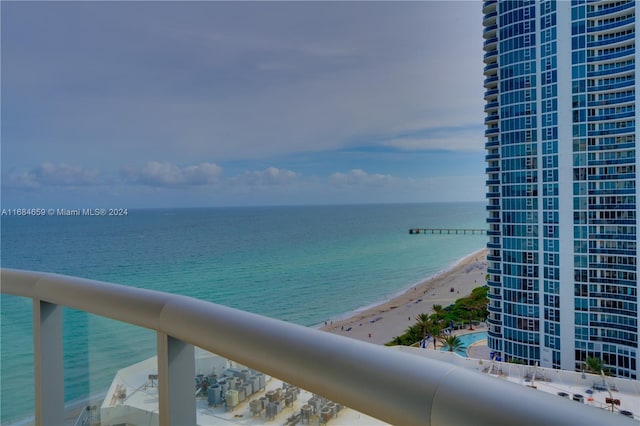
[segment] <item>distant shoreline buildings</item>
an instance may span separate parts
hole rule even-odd
[[[632,1],[487,1],[483,3],[486,136],[489,287],[488,345],[504,359],[558,369],[585,370],[587,358],[599,358],[610,373],[633,379],[640,378],[638,327],[640,316],[638,305],[638,188],[636,176],[638,165],[637,139],[636,78],[640,70],[637,59],[636,3]]]

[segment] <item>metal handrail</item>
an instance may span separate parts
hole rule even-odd
[[[2,268],[0,272],[2,293],[25,297],[48,304],[65,306],[150,329],[188,344],[197,346],[325,397],[373,417],[396,425],[477,424],[508,425],[572,424],[599,425],[610,423],[638,425],[633,420],[578,403],[572,404],[561,398],[445,363],[393,350],[388,348],[226,307],[184,296],[60,275]],[[160,409],[160,424],[170,424],[169,420]],[[48,374],[41,370],[35,374]],[[192,378],[186,382],[192,386]]]

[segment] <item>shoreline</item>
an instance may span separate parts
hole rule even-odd
[[[416,322],[415,318],[422,313],[432,314],[432,305],[439,304],[445,307],[453,303],[458,299],[469,295],[473,289],[486,283],[487,264],[486,257],[489,249],[483,248],[467,255],[455,263],[436,274],[380,303],[351,312],[345,317],[328,321],[318,328],[321,330],[377,344],[383,345],[389,342],[395,337],[401,335],[410,326]]]

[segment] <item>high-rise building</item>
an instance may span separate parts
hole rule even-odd
[[[638,40],[635,1],[572,1],[523,0],[515,1],[487,1],[483,2],[488,222],[489,226],[489,346],[501,359],[569,370],[583,370],[587,358],[599,358],[614,375],[640,379],[638,286],[638,200],[640,195],[636,177],[640,158],[637,143],[636,76],[640,74],[636,51]]]

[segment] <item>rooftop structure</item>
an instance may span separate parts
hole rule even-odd
[[[195,365],[197,374],[194,381],[194,388],[198,425],[261,425],[273,421],[279,424],[319,424],[384,425],[388,424],[304,390],[236,364],[213,354],[196,349]],[[562,398],[565,404],[584,404],[640,421],[640,381],[601,376],[594,374],[574,372],[462,357],[453,353],[397,346],[395,350],[456,365],[471,371],[484,373],[496,380],[502,380],[535,389]],[[158,421],[157,357],[153,357],[118,371],[100,407],[99,423],[104,426],[119,424],[144,424]]]
[[[640,381],[606,376],[584,372],[567,371],[484,359],[477,359],[461,356],[452,352],[425,350],[419,348],[396,346],[394,349],[419,356],[446,362],[469,370],[483,373],[494,378],[527,387],[565,399],[567,404],[579,403],[602,409],[640,421]],[[611,424],[615,424],[615,418],[611,418]]]
[[[194,381],[194,392],[198,425],[261,425],[271,421],[277,424],[314,424],[385,425],[386,423],[333,402],[314,394],[202,350],[196,350],[195,362],[197,374]],[[118,371],[107,393],[100,409],[99,421],[102,426],[122,424],[145,424],[158,422],[157,357],[153,357]]]

